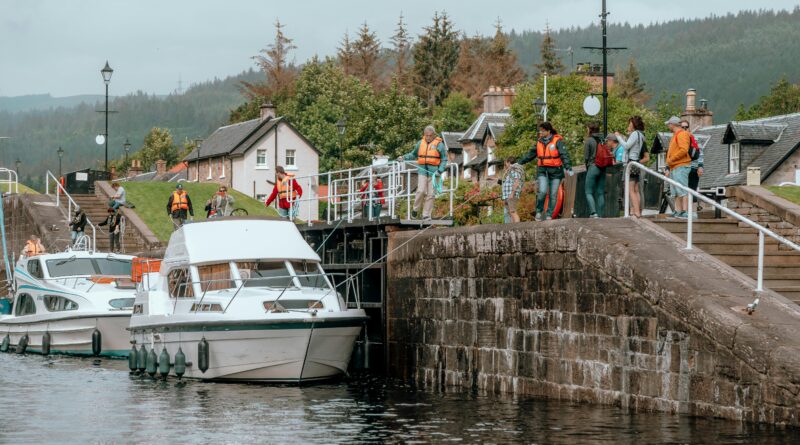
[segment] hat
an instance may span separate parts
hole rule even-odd
[[[619,142],[619,140],[615,134],[610,134],[606,136],[606,141],[612,141]]]
[[[183,189],[183,185],[180,183],[179,182],[176,186],[176,189]]]
[[[676,116],[671,116],[665,123],[665,125],[680,125],[681,121],[681,119],[680,118]]]

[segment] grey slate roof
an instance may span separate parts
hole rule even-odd
[[[488,124],[488,129],[494,140],[496,141],[502,136],[505,131],[505,122],[492,122]]]
[[[221,127],[216,130],[206,139],[200,144],[200,155],[198,159],[197,149],[191,151],[183,160],[188,161],[229,154],[262,123],[258,118],[252,120]],[[272,120],[266,122],[272,122]]]
[[[479,155],[472,159],[463,166],[466,167],[481,170],[486,163],[487,159],[487,153],[480,153]]]
[[[498,112],[496,113],[482,113],[476,120],[464,133],[460,140],[463,141],[482,141],[489,124],[503,124],[510,119],[510,112]]]
[[[747,167],[760,167],[762,183],[789,156],[800,146],[800,113],[795,113],[748,121],[737,122],[698,129],[696,134],[708,135],[710,139],[704,153],[704,174],[701,178],[700,187],[705,188],[746,184]],[[729,174],[729,142],[740,142],[740,172],[735,174]],[[772,143],[763,138],[775,137],[777,130],[781,131]],[[727,136],[746,138],[744,139],[731,139]]]
[[[464,133],[456,132],[442,132],[441,135],[445,145],[447,151],[451,151],[460,152],[463,148],[460,140],[463,136]]]

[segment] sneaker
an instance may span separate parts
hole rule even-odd
[[[412,211],[411,215],[412,219],[417,219],[418,215],[417,211],[416,210],[412,210]]]
[[[688,218],[688,214],[685,212],[679,212],[673,216],[675,216],[675,218],[682,219],[686,219]]]
[[[546,221],[553,220],[552,216],[547,216],[545,219]]]
[[[541,221],[543,220],[543,216],[542,213],[538,212],[537,212],[535,216],[535,221]]]
[[[589,215],[589,218],[599,218],[599,216],[595,213],[593,213]]]

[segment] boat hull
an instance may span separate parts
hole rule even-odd
[[[321,380],[335,378],[345,373],[349,364],[355,342],[361,331],[363,317],[333,322],[300,321],[288,323],[273,323],[265,322],[185,326],[150,326],[145,329],[131,327],[134,340],[147,346],[154,345],[157,356],[165,347],[172,363],[179,347],[186,356],[187,366],[184,377],[211,380],[266,382],[297,382]],[[198,345],[203,338],[209,344],[208,369],[204,372],[199,369]],[[174,376],[174,366],[169,372]]]
[[[0,320],[0,341],[7,333],[10,339],[10,351],[16,351],[17,346],[24,335],[28,334],[28,344],[26,352],[41,353],[44,333],[49,332],[51,337],[50,354],[57,354],[87,356],[93,356],[92,343],[92,334],[96,328],[101,332],[101,351],[100,356],[109,357],[127,357],[130,349],[130,335],[127,330],[130,320],[130,313],[77,316],[25,322],[4,320]]]

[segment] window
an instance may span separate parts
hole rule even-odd
[[[210,157],[207,162],[208,170],[207,180],[209,180],[213,179],[212,172],[212,160]]]
[[[490,176],[494,176],[496,173],[496,167],[491,163],[494,159],[493,148],[491,147],[487,147],[487,166],[488,164],[487,175]]]
[[[185,268],[171,270],[168,275],[168,287],[170,296],[174,298],[193,298],[194,296],[189,270]]]
[[[27,264],[27,269],[30,275],[35,278],[43,278],[43,274],[40,261],[37,259],[29,260]]]
[[[217,303],[204,303],[200,304],[194,303],[189,311],[194,312],[223,312],[223,308],[221,304]]]
[[[116,309],[131,309],[134,305],[135,298],[130,297],[128,298],[119,298],[110,300],[109,303],[110,306]]]
[[[123,276],[130,276],[132,267],[131,260],[110,257],[104,258],[78,258],[74,257],[58,260],[47,260],[46,263],[50,276],[54,278],[60,277],[73,276],[102,275]]]
[[[17,301],[15,307],[15,316],[31,315],[36,313],[36,308],[35,303],[33,299],[30,295],[22,293],[17,297]]]
[[[277,301],[271,300],[265,301],[262,303],[265,310],[269,312],[278,313],[286,312],[290,310],[324,309],[323,303],[319,300],[305,300],[281,299]]]
[[[729,145],[729,173],[740,173],[740,143],[733,143]]]
[[[258,149],[256,152],[256,166],[264,168],[268,167],[267,162],[267,150],[265,149]]]
[[[107,258],[95,258],[93,261],[100,275],[108,275],[131,276],[132,264],[131,260],[127,259],[109,257]]]
[[[256,261],[251,262],[238,262],[237,265],[241,278],[245,280],[244,287],[266,287],[283,288],[295,285],[283,261],[272,261],[268,262]]]
[[[220,164],[221,176],[220,174],[219,178],[222,179],[226,177],[225,172],[225,161],[224,157],[222,158],[220,158]]]
[[[295,167],[296,165],[296,150],[292,149],[287,149],[286,152],[285,165],[288,167]]]
[[[71,300],[61,296],[47,295],[43,297],[45,306],[47,310],[51,312],[69,311],[78,310],[78,304]]]
[[[318,263],[306,261],[292,261],[291,264],[295,274],[297,277],[299,282],[302,287],[320,288],[327,289],[329,288],[328,284]]]
[[[255,198],[258,201],[263,203],[266,201],[267,197],[267,195],[265,194],[257,194]]]
[[[230,263],[222,263],[198,266],[198,271],[202,292],[210,291],[233,288],[234,284],[231,278],[231,270]]]
[[[465,149],[463,152],[463,173],[464,179],[470,179],[471,177],[471,170],[467,167],[466,166],[470,160],[469,151],[468,153]]]

